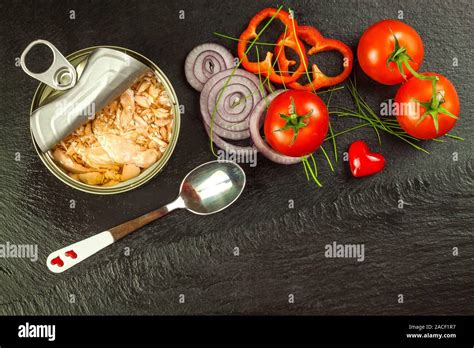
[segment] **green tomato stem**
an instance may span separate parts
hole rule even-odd
[[[402,58],[403,65],[407,68],[414,77],[420,80],[431,81],[432,85],[432,96],[430,100],[430,108],[434,110],[435,109],[437,109],[440,105],[440,100],[437,96],[437,83],[439,79],[437,76],[427,76],[419,73],[413,69],[409,63],[409,58],[405,58],[409,56],[407,56]]]

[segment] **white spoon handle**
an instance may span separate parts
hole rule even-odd
[[[47,259],[47,266],[49,270],[55,273],[61,273],[81,262],[114,242],[113,236],[109,231],[105,231],[58,250],[50,254]]]
[[[126,222],[114,227],[107,231],[95,235],[58,250],[50,254],[47,259],[47,266],[49,270],[55,273],[61,273],[74,266],[101,250],[118,240],[147,224],[161,217],[178,208],[184,208],[184,203],[180,196],[175,201],[158,209]]]

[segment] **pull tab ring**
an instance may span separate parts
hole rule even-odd
[[[53,44],[45,40],[36,40],[29,44],[22,53],[20,60],[21,67],[25,73],[38,80],[57,90],[66,90],[72,88],[76,84],[77,78],[77,74],[75,69],[63,55],[58,50]],[[25,59],[29,51],[38,44],[43,44],[50,48],[53,54],[53,61],[50,67],[45,71],[41,73],[34,73],[27,68]]]

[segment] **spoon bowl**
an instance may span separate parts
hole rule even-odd
[[[199,215],[207,215],[216,213],[226,208],[234,202],[241,194],[245,186],[246,180],[245,173],[240,166],[230,161],[213,161],[202,164],[193,170],[184,178],[180,188],[180,197],[183,201],[186,209],[189,211]]]

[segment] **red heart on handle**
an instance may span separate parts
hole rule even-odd
[[[58,256],[56,257],[51,260],[51,264],[54,265],[58,265],[56,266],[62,267],[64,264],[63,260]]]
[[[354,177],[361,177],[371,175],[381,171],[385,165],[385,159],[383,155],[379,153],[370,152],[368,145],[362,140],[359,140],[352,143],[349,148],[349,162],[351,171]]]
[[[76,259],[77,257],[77,255],[75,251],[74,250],[70,250],[65,252],[65,256],[69,257],[73,259]]]

